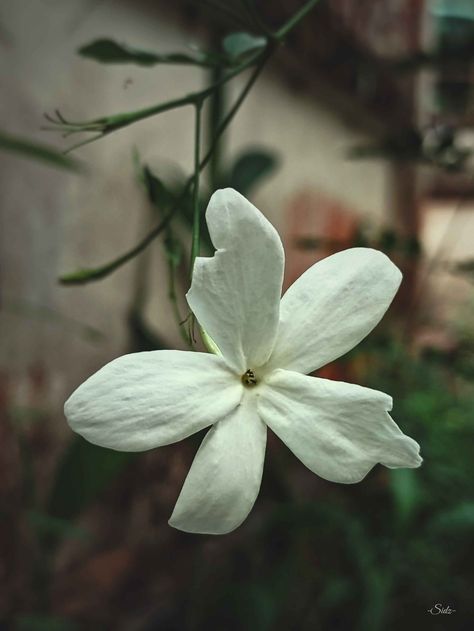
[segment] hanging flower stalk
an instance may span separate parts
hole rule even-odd
[[[389,415],[393,400],[385,393],[356,385],[307,376],[352,349],[377,325],[395,296],[401,281],[401,271],[381,252],[366,248],[355,248],[340,252],[313,265],[281,296],[285,254],[279,235],[267,219],[249,202],[233,189],[217,190],[211,199],[205,216],[216,252],[212,257],[196,257],[191,287],[186,298],[197,320],[219,350],[218,354],[178,351],[157,351],[129,354],[113,360],[83,383],[65,403],[65,414],[72,429],[94,444],[122,451],[143,451],[178,441],[211,426],[194,459],[169,522],[174,527],[192,533],[225,534],[240,526],[251,510],[260,489],[268,426],[312,472],[332,482],[359,483],[378,462],[390,468],[420,466],[419,445],[403,433]]]

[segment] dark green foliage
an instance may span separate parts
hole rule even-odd
[[[229,166],[224,168],[219,184],[219,188],[232,187],[245,196],[249,196],[257,186],[277,168],[278,160],[274,152],[259,147],[241,152]],[[193,205],[191,191],[186,191],[182,182],[165,182],[154,174],[147,165],[139,167],[139,178],[144,184],[149,200],[157,210],[160,217],[163,217],[167,210],[177,204],[177,210],[176,217],[191,230],[193,223]],[[203,252],[209,253],[214,251],[205,220],[205,211],[210,197],[213,191],[206,190],[201,184],[201,191],[199,203],[201,208],[201,240]],[[175,259],[178,253],[176,239],[172,243],[168,240],[165,244],[167,248],[167,255]]]
[[[75,525],[69,520],[53,517],[49,514],[36,511],[29,511],[27,516],[29,524],[36,533],[38,537],[45,539],[56,539],[70,538],[86,540],[90,537],[87,531]]]
[[[50,497],[48,513],[52,516],[63,519],[74,519],[96,499],[128,464],[135,458],[135,454],[115,451],[96,446],[87,442],[81,437],[75,437],[66,451],[58,467]]]
[[[360,485],[334,485],[313,475],[283,446],[276,442],[269,445],[261,494],[248,520],[234,533],[219,539],[170,531],[166,526],[166,514],[159,513],[150,528],[165,538],[182,567],[178,575],[169,576],[169,568],[157,563],[165,552],[159,538],[151,546],[151,575],[141,564],[134,570],[140,587],[164,580],[175,580],[175,590],[166,603],[156,603],[156,618],[185,631],[205,629],[284,631],[295,628],[302,631],[351,630],[360,631],[392,631],[431,628],[432,619],[426,611],[438,602],[456,609],[445,628],[463,629],[471,616],[473,525],[472,480],[474,476],[474,461],[472,457],[474,392],[471,384],[463,379],[457,355],[435,360],[431,354],[416,358],[386,335],[372,336],[350,355],[348,363],[355,366],[362,360],[367,368],[361,378],[362,384],[386,391],[394,397],[394,417],[404,431],[421,443],[424,465],[417,470],[388,470],[378,465]],[[48,514],[29,514],[30,522],[42,539],[57,541],[86,535],[72,521],[97,501],[108,487],[129,487],[130,497],[145,493],[139,469],[129,468],[130,475],[121,477],[133,456],[95,447],[78,438],[74,440],[57,470]],[[110,619],[115,621],[121,612],[109,611]],[[124,519],[123,541],[127,541],[127,523]],[[169,453],[182,449],[176,444]]]
[[[188,54],[182,53],[159,54],[134,48],[124,44],[120,44],[109,38],[104,38],[93,41],[89,44],[83,46],[77,51],[81,56],[89,58],[101,63],[110,64],[120,64],[129,63],[142,66],[151,66],[162,63],[170,64],[203,65],[211,65],[207,55],[203,53]]]
[[[224,185],[229,186],[235,189],[245,196],[250,195],[255,187],[266,177],[272,174],[277,166],[278,161],[274,152],[259,148],[256,148],[251,150],[247,150],[238,155],[232,165],[231,165],[225,178]]]
[[[141,177],[149,200],[154,207],[162,212],[172,205],[177,199],[179,195],[171,190],[161,179],[154,175],[148,166],[144,165],[141,172]]]
[[[267,43],[266,38],[255,36],[245,32],[231,33],[223,39],[222,47],[225,54],[214,53],[202,51],[195,51],[187,53],[173,53],[161,54],[132,47],[109,38],[102,38],[85,45],[78,49],[78,54],[82,56],[104,64],[133,64],[143,66],[153,66],[159,64],[197,65],[211,67],[219,65],[232,65],[245,59],[249,54],[265,47]]]
[[[238,33],[233,33],[226,36],[223,41],[223,49],[232,60],[240,60],[248,54],[262,48],[266,45],[267,41],[265,37],[255,36],[245,32],[236,32]]]

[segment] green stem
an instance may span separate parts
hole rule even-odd
[[[131,112],[122,113],[81,122],[70,122],[61,117],[59,122],[54,121],[57,127],[47,129],[67,130],[69,133],[98,132],[99,135],[72,146],[63,153],[67,153],[79,147],[99,139],[111,133],[134,123],[167,111],[190,105],[195,105],[210,96],[221,86],[252,66],[260,62],[262,58],[266,58],[269,49],[273,50],[275,41],[282,42],[291,30],[295,28],[299,23],[320,0],[310,0],[289,19],[275,34],[270,34],[268,43],[264,50],[260,50],[226,74],[225,74],[215,83],[203,90],[189,94],[179,98]]]
[[[202,339],[203,344],[209,353],[215,354],[217,355],[221,355],[220,349],[217,346],[212,339],[205,331],[203,328],[200,328],[201,339]]]
[[[201,169],[200,162],[201,126],[201,118],[202,102],[197,102],[195,108],[195,131],[194,154],[193,192],[193,223],[192,242],[190,268],[190,278],[192,281],[195,261],[200,251],[200,241],[201,225],[199,191],[199,178]],[[194,334],[195,317],[192,313],[189,325],[189,333],[190,343],[192,347],[195,341]]]
[[[63,284],[69,285],[74,284],[83,284],[102,279],[132,259],[145,249],[154,239],[162,233],[178,209],[190,189],[194,179],[194,173],[187,181],[179,197],[159,224],[146,235],[137,245],[127,252],[105,265],[94,269],[87,269],[62,276],[59,280]],[[221,122],[206,154],[200,162],[199,167],[200,172],[204,169],[210,160],[215,147],[220,137],[235,115],[261,72],[270,53],[270,49],[262,58],[235,103]]]
[[[200,157],[201,131],[201,121],[202,101],[196,103],[195,108],[195,129],[194,152],[193,194],[193,224],[192,243],[190,269],[190,276],[192,280],[192,277],[195,259],[199,255],[200,249],[200,225],[201,219],[200,214],[199,191],[199,179],[201,170]]]
[[[175,109],[189,105],[194,105],[201,103],[223,85],[258,62],[263,53],[261,50],[229,72],[223,75],[213,84],[203,90],[191,93],[179,98],[131,112],[126,112],[82,122],[62,122],[54,128],[60,131],[66,129],[69,133],[98,132],[97,136],[86,140],[66,150],[67,153],[79,147],[99,139],[107,135],[132,124],[153,116]]]
[[[199,93],[191,93],[182,97],[161,103],[131,112],[127,112],[99,118],[83,122],[73,123],[68,127],[70,130],[77,129],[77,131],[88,131],[86,127],[90,126],[92,131],[96,131],[98,126],[102,126],[103,133],[109,133],[127,125],[164,112],[194,103],[197,97],[201,94]]]
[[[75,284],[83,284],[102,279],[132,259],[144,250],[157,236],[163,232],[179,206],[179,202],[184,198],[184,194],[188,191],[191,180],[188,181],[178,202],[172,206],[170,210],[159,224],[153,229],[135,246],[130,250],[107,264],[94,269],[86,269],[59,277],[59,280],[62,284],[68,285]]]
[[[210,146],[201,163],[201,168],[204,168],[209,161],[217,145],[221,136],[241,106],[260,74],[268,59],[271,55],[274,47],[269,44],[265,52],[242,91],[229,111],[221,121],[217,128],[214,136],[211,142]]]
[[[181,337],[188,347],[192,348],[191,342],[183,326],[183,319],[181,314],[179,308],[175,286],[175,275],[176,269],[172,261],[168,261],[168,297],[171,303],[174,317],[176,321],[178,328]]]
[[[147,247],[166,227],[178,209],[180,204],[190,189],[195,177],[194,173],[187,181],[180,196],[160,223],[132,249],[105,265],[94,269],[87,269],[60,277],[60,282],[64,284],[82,284],[100,279],[105,277],[132,259]],[[216,85],[224,84],[231,78],[253,64],[258,60],[256,67],[247,83],[232,107],[220,123],[209,148],[203,159],[199,162],[199,172],[203,170],[211,158],[221,136],[239,109],[275,48],[275,41],[269,40],[264,50],[237,68],[234,72],[224,76]],[[279,41],[301,21],[319,0],[310,0],[277,32],[276,37]],[[204,94],[209,95],[211,88],[208,89],[193,95],[193,103],[197,103],[196,94],[200,96],[201,100],[205,98]]]
[[[301,21],[313,8],[320,0],[310,0],[307,2],[275,33],[275,37],[280,41],[284,39],[290,31],[294,29]]]
[[[209,141],[212,141],[216,130],[222,118],[225,104],[225,87],[222,85],[215,90],[209,100],[208,109],[208,135]],[[215,145],[214,150],[209,163],[209,178],[208,180],[211,190],[215,190],[219,188],[221,180],[220,167],[222,159],[222,137],[219,142]],[[222,67],[216,66],[210,70],[213,83],[216,83],[222,77]],[[220,34],[213,34],[213,44],[215,45],[220,38]]]

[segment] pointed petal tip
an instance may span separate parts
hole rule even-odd
[[[422,456],[420,454],[420,447],[418,443],[412,439],[416,446],[416,453],[413,454],[413,463],[410,468],[418,468],[422,465],[424,460]]]
[[[404,465],[399,465],[394,468],[400,468],[415,469],[419,468],[422,464],[423,462],[423,458],[418,454],[412,456],[409,462],[408,461],[403,464]]]
[[[263,419],[296,456],[313,472],[328,481],[347,484],[357,483],[364,479],[372,468],[379,463],[389,468],[415,468],[421,466],[420,446],[416,441],[403,433],[388,413],[392,403],[391,397],[382,392],[343,382],[337,382],[301,375],[293,371],[276,370],[268,380],[270,387],[259,399],[259,411]]]
[[[424,459],[419,455],[418,456],[417,461],[413,468],[420,468],[423,463]]]
[[[400,441],[397,445],[397,455],[394,456],[393,460],[389,458],[385,461],[381,461],[381,464],[391,469],[402,468],[408,468],[410,469],[419,468],[423,462],[423,459],[420,454],[420,445],[412,438],[403,434],[400,437]]]

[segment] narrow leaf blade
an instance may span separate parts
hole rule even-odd
[[[238,156],[231,168],[228,177],[228,185],[237,190],[243,195],[248,195],[254,187],[273,172],[277,165],[278,161],[275,154],[264,149],[252,149],[254,150],[244,152]]]
[[[222,45],[225,53],[234,60],[238,59],[246,54],[265,47],[267,41],[265,37],[258,37],[245,32],[237,32],[227,35],[223,40]]]
[[[33,142],[27,139],[6,133],[0,130],[0,150],[3,150],[18,154],[24,157],[33,159],[44,162],[50,165],[70,170],[77,171],[81,170],[78,162],[47,145],[40,143]]]
[[[184,53],[180,53],[159,54],[154,52],[136,48],[120,43],[108,38],[102,38],[85,45],[78,49],[78,54],[82,56],[104,64],[133,64],[141,66],[151,66],[162,63],[173,64],[200,65],[211,65],[211,59],[206,53],[200,52],[193,55]]]

